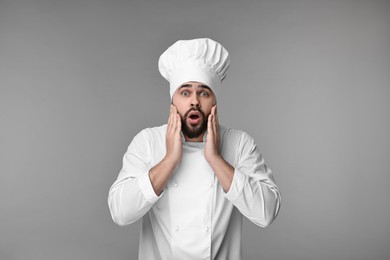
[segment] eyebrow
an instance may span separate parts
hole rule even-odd
[[[185,88],[188,87],[192,87],[192,85],[190,84],[183,84],[179,89]],[[213,91],[206,85],[199,85],[198,87],[202,88],[207,89],[210,91]]]

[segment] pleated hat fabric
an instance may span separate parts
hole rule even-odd
[[[184,82],[195,81],[200,82],[208,86],[214,93],[217,99],[219,95],[223,80],[226,76],[230,63],[230,59],[229,54],[225,48],[219,43],[209,38],[198,38],[200,39],[183,40],[179,40],[172,45],[160,56],[158,64],[160,73],[170,84],[170,92],[171,100],[177,88],[179,88]]]

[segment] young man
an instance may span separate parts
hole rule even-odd
[[[168,123],[163,126],[145,129],[135,136],[124,156],[122,169],[117,179],[110,189],[108,201],[113,220],[120,225],[127,225],[142,218],[142,222],[139,255],[139,260],[152,260],[163,259],[170,260],[203,259],[238,260],[242,258],[241,245],[242,217],[243,215],[258,226],[264,227],[270,224],[278,214],[281,197],[271,172],[266,165],[253,139],[244,132],[219,125],[217,111],[217,102],[222,80],[225,78],[230,62],[228,53],[222,45],[210,39],[195,39],[176,42],[161,55],[159,62],[160,73],[170,82],[171,105]]]

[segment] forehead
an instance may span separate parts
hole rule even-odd
[[[205,84],[201,82],[193,81],[188,81],[190,82],[186,82],[182,84],[179,88],[179,89],[184,88],[198,88],[207,89],[211,91],[211,89]]]

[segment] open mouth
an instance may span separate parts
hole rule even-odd
[[[197,124],[201,122],[201,115],[199,111],[191,111],[188,116],[188,120],[190,124]]]

